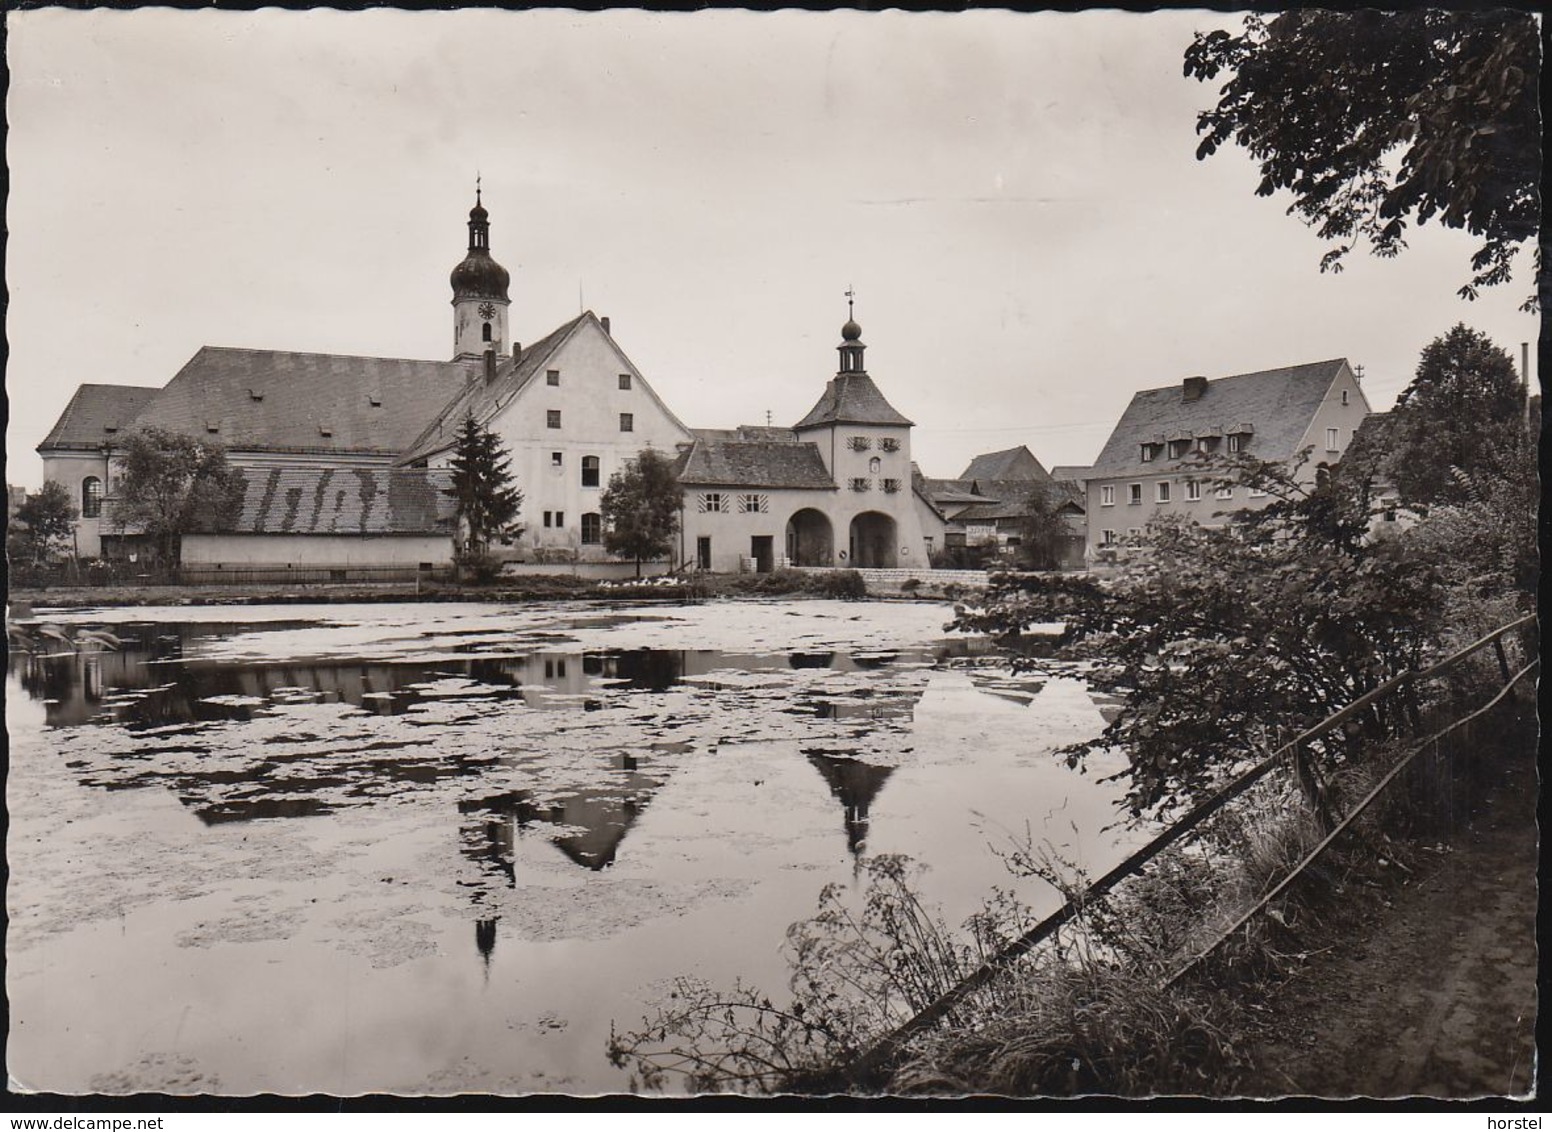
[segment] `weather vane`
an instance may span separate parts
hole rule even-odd
[[[481,200],[481,188],[482,174],[478,169],[476,181],[477,189],[477,205],[482,203]]]
[[[854,313],[853,309],[854,297],[854,289],[850,284],[845,294],[848,300],[848,315],[849,319],[853,318]]]

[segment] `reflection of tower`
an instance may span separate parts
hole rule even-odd
[[[476,945],[482,957],[486,976],[488,978],[491,955],[495,947],[497,935],[497,918],[476,920],[475,933]]]
[[[869,807],[893,771],[892,767],[878,767],[851,758],[812,753],[807,757],[824,778],[833,796],[843,804],[848,848],[854,857],[859,857],[865,845],[869,824]]]

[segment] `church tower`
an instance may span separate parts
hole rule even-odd
[[[477,184],[476,203],[468,215],[469,242],[466,258],[453,269],[450,277],[455,323],[454,360],[477,360],[492,348],[498,356],[510,352],[508,330],[509,274],[490,254],[488,213],[481,203],[481,191]]]

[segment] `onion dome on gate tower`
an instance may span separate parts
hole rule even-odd
[[[483,208],[478,187],[476,204],[469,212],[469,245],[465,259],[454,268],[450,276],[454,303],[467,299],[482,299],[508,301],[509,272],[490,256],[488,211]]]

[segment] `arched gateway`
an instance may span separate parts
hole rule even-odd
[[[786,527],[786,555],[790,564],[794,566],[831,566],[833,562],[833,531],[829,518],[822,512],[813,508],[803,508],[794,513]]]
[[[896,523],[892,517],[881,512],[869,511],[855,516],[850,525],[849,550],[849,565],[858,568],[892,568],[897,566]]]

